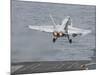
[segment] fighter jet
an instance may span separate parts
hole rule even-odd
[[[71,37],[75,37],[79,35],[82,36],[83,36],[91,32],[91,30],[87,30],[74,27],[73,28],[72,22],[72,18],[71,20],[70,16],[68,16],[63,20],[61,24],[56,24],[52,16],[53,15],[49,15],[51,19],[51,20],[53,23],[53,25],[43,25],[39,26],[35,25],[37,26],[31,25],[27,26],[31,29],[40,31],[50,33],[52,33],[53,37],[53,41],[52,39],[53,43],[55,43],[57,39],[63,37],[67,37],[70,44],[72,43],[72,41]]]

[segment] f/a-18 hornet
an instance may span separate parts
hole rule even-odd
[[[53,25],[48,25],[42,26],[44,25],[40,26],[36,26],[32,25],[27,26],[31,29],[32,29],[45,32],[50,33],[52,33],[53,37],[53,40],[51,40],[55,43],[58,38],[63,37],[67,37],[70,44],[71,42],[72,44],[72,38],[71,40],[70,36],[75,37],[78,35],[83,36],[91,32],[91,30],[87,30],[74,27],[73,27],[71,18],[69,17],[71,16],[68,16],[63,20],[61,24],[56,24],[54,21],[53,17],[50,15],[49,15],[53,23]]]

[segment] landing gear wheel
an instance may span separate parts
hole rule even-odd
[[[56,39],[57,38],[53,38],[53,43],[55,43]]]
[[[69,43],[71,44],[72,43],[72,39],[69,39]]]

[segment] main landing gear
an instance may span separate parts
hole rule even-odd
[[[66,35],[70,44],[72,43],[72,38],[71,40],[68,34]]]
[[[53,43],[55,43],[57,39],[58,38],[53,38]]]
[[[69,43],[71,44],[72,43],[72,39],[69,39]]]

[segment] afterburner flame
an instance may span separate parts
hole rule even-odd
[[[62,32],[53,32],[53,36],[57,37],[61,37],[65,34]]]
[[[63,36],[63,32],[59,32],[59,36]]]

